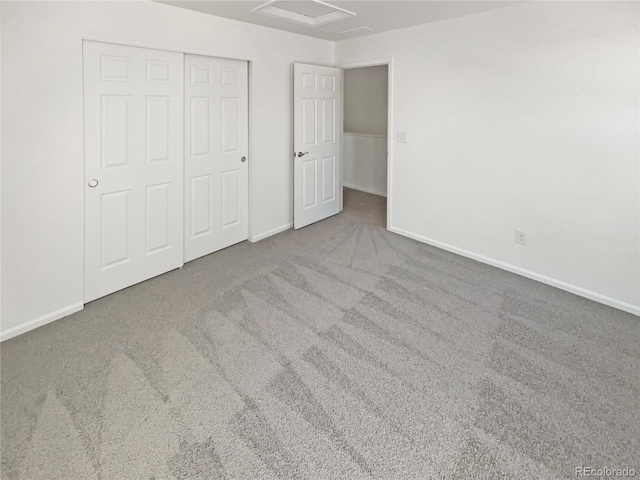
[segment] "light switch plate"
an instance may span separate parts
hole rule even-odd
[[[397,141],[400,143],[408,143],[408,134],[405,132],[398,132],[397,135]]]

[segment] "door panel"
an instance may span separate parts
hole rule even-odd
[[[147,127],[146,150],[146,162],[169,161],[170,102],[170,97],[147,97],[146,122]]]
[[[302,106],[303,113],[302,126],[303,135],[302,142],[304,146],[309,146],[316,145],[316,99],[302,99]]]
[[[83,42],[85,143],[85,296],[87,302],[181,266],[183,258],[183,65],[182,54],[170,52],[89,41]]]
[[[323,165],[323,192],[322,201],[325,202],[331,201],[335,199],[336,186],[334,181],[335,177],[335,156],[327,157],[322,159]]]
[[[341,183],[341,142],[342,118],[340,113],[342,108],[341,91],[342,71],[336,68],[315,66],[295,63],[294,68],[294,227],[297,229],[336,214],[340,212],[340,198],[338,194]]]
[[[131,82],[132,76],[132,57],[128,55],[130,52],[122,52],[128,56],[121,57],[104,54],[100,54],[100,79],[104,81],[116,81]],[[84,45],[88,45],[87,41]]]
[[[192,64],[189,69],[190,75],[189,84],[195,86],[211,86],[211,80],[210,67],[206,65],[202,65]]]
[[[191,200],[190,207],[191,223],[191,234],[190,239],[193,239],[201,235],[212,234],[211,224],[212,226],[211,210],[213,201],[212,194],[212,175],[208,174],[192,178],[190,188]]]
[[[239,124],[239,98],[222,98],[221,102],[222,126],[222,152],[227,153],[238,151],[239,143],[239,134],[238,130]]]
[[[241,176],[238,170],[222,172],[221,181],[222,216],[221,225],[223,229],[237,224],[240,217],[238,197],[239,191],[239,177]]]
[[[322,76],[323,80],[322,85],[323,90],[335,91],[335,86],[336,84],[334,75],[324,75]]]
[[[322,102],[323,107],[322,114],[323,121],[322,123],[323,129],[323,133],[322,138],[324,143],[333,143],[336,137],[335,126],[336,122],[335,115],[335,99],[323,99]]]
[[[185,136],[190,139],[185,146],[185,261],[189,261],[247,239],[248,235],[248,164],[246,160],[248,149],[248,62],[195,55],[185,55]]]
[[[100,234],[102,242],[102,267],[107,268],[112,267],[118,264],[131,261],[131,218],[131,190],[109,193],[101,195],[102,206],[101,211],[102,218]]]
[[[238,152],[238,142],[239,138],[238,131],[238,98],[222,98],[222,149],[223,153]]]
[[[317,205],[316,192],[316,186],[317,182],[316,178],[317,164],[316,158],[302,161],[303,181],[303,208],[306,209]]]
[[[131,141],[131,96],[102,95],[101,100],[102,103],[101,108],[102,115],[101,122],[101,141],[102,151],[101,153],[102,163],[105,168],[125,165],[129,164]]]
[[[190,153],[191,157],[202,156],[207,156],[211,155],[211,99],[200,97],[192,97],[190,100],[190,116],[188,124],[190,127],[191,132],[190,139],[191,137]]]
[[[171,82],[171,64],[170,62],[154,60],[146,60],[146,79],[147,83],[154,83],[167,84]]]
[[[146,253],[149,254],[158,252],[169,247],[170,231],[170,225],[171,221],[170,214],[170,183],[166,183],[146,187]]]

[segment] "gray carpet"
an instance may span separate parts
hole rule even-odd
[[[634,467],[640,476],[640,322],[638,318],[494,268],[422,244],[385,231],[383,198],[346,190],[344,213],[299,231],[289,231],[255,244],[244,243],[190,263],[175,271],[91,303],[83,311],[1,344],[2,479],[362,479],[544,479],[573,477],[575,467]]]

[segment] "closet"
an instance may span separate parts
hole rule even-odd
[[[85,303],[181,266],[186,262],[247,239],[248,223],[248,62],[91,41],[83,41],[85,161]]]

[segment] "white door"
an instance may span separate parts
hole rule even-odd
[[[183,55],[178,53],[86,41],[83,45],[84,75],[85,188],[85,303],[181,266],[183,261]]]
[[[244,61],[223,59],[189,54],[185,58],[185,253],[184,258],[186,262],[248,239],[248,64]]]
[[[294,63],[294,228],[297,229],[336,214],[340,212],[342,108],[341,86],[342,78],[342,69]]]

